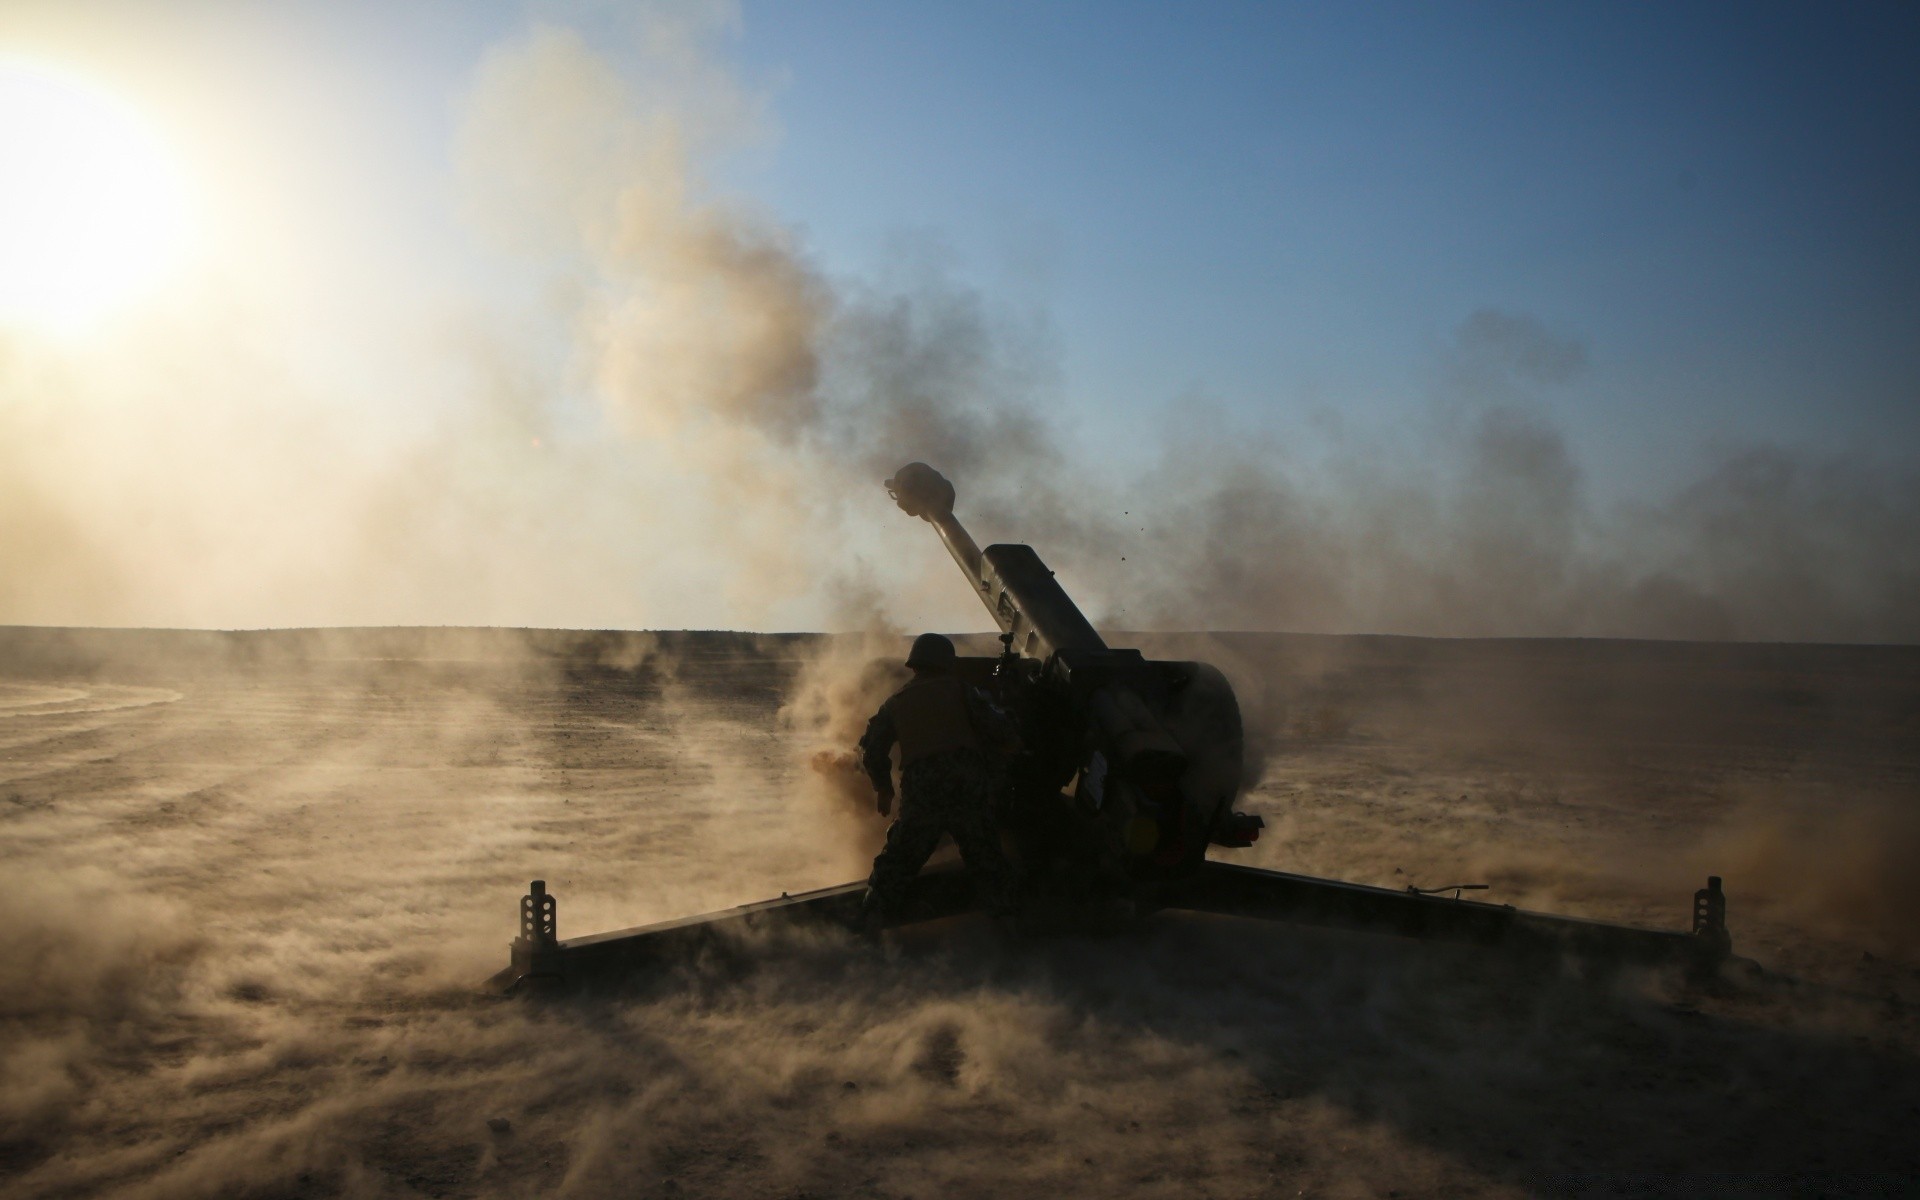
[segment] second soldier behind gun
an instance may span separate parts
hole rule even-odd
[[[889,816],[894,805],[890,750],[900,746],[901,774],[899,813],[873,866],[862,908],[865,928],[875,931],[897,914],[909,886],[945,833],[953,836],[980,900],[991,914],[1002,919],[1011,912],[1013,881],[992,814],[999,756],[1017,746],[1018,736],[1009,719],[955,673],[956,651],[950,639],[929,632],[916,638],[906,661],[915,677],[885,702],[870,721],[860,744],[862,763],[876,790],[878,813]]]

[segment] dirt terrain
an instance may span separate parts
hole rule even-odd
[[[1920,649],[1230,635],[1111,639],[1216,661],[1236,679],[1263,777],[1241,806],[1268,815],[1267,835],[1234,860],[1391,885],[1487,882],[1496,901],[1675,928],[1708,872],[1725,875],[1737,951],[1766,968],[1758,980],[1692,991],[1675,979],[1528,972],[1479,951],[1163,914],[1124,936],[1008,943],[970,922],[871,948],[824,933],[777,937],[738,962],[699,963],[626,999],[534,1003],[485,997],[476,985],[504,963],[518,898],[531,877],[550,881],[566,937],[859,878],[880,824],[832,807],[808,761],[855,722],[877,675],[859,668],[897,639],[392,630],[236,634],[2,629],[0,649],[0,1191],[9,1196],[1323,1196],[1912,1195],[1920,1175]]]

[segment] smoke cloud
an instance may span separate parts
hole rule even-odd
[[[1735,446],[1674,494],[1601,506],[1575,449],[1546,413],[1552,392],[1591,366],[1585,344],[1525,314],[1488,307],[1468,314],[1433,362],[1433,419],[1403,434],[1247,428],[1192,401],[1170,401],[1157,462],[1134,474],[1095,460],[1050,416],[1059,363],[1043,318],[997,304],[903,240],[893,266],[877,279],[831,278],[807,253],[803,233],[714,181],[731,156],[772,139],[767,98],[726,70],[715,47],[733,26],[725,10],[689,9],[633,22],[618,48],[551,24],[487,51],[460,102],[456,158],[465,220],[527,301],[518,311],[447,305],[380,345],[337,343],[316,359],[311,329],[290,337],[285,313],[252,314],[242,293],[178,310],[84,355],[15,338],[0,348],[0,537],[9,568],[0,582],[0,621],[48,623],[250,625],[421,623],[657,627],[821,627],[850,588],[878,591],[886,620],[948,629],[982,625],[926,533],[884,504],[875,483],[906,460],[926,459],[951,475],[978,537],[1035,543],[1093,617],[1112,627],[1890,642],[1920,638],[1920,479],[1887,463],[1771,445]]]

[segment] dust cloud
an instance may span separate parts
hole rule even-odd
[[[1737,946],[1780,974],[1730,989],[1522,970],[1476,951],[1165,915],[1121,936],[1008,944],[964,921],[868,949],[832,932],[775,935],[641,982],[634,994],[542,1004],[485,998],[476,985],[502,964],[526,879],[549,880],[566,937],[845,881],[850,829],[795,803],[812,786],[808,756],[854,729],[906,639],[888,630],[860,637],[383,630],[241,634],[5,630],[0,723],[0,1177],[9,1195],[1042,1194],[1076,1191],[1505,1196],[1736,1191],[1782,1180],[1835,1194],[1879,1194],[1917,1172],[1904,1116],[1920,1100],[1911,943],[1903,951],[1722,841],[1736,814],[1816,812],[1823,797],[1912,794],[1911,655],[1875,650],[1215,636],[1244,677],[1259,678],[1285,731],[1248,806],[1274,821],[1247,861],[1397,884],[1492,880],[1505,900],[1674,928],[1702,866],[1727,874]]]
[[[801,739],[807,769],[793,798],[802,811],[835,823],[849,855],[847,866],[858,878],[884,842],[885,827],[874,819],[875,793],[856,750],[868,721],[887,698],[907,681],[901,634],[883,629],[826,639],[806,657],[776,718],[780,728]]]
[[[1920,885],[1911,868],[1920,858],[1920,816],[1908,796],[1822,796],[1826,803],[1753,801],[1707,837],[1692,858],[1715,861],[1755,893],[1836,934],[1862,939],[1882,953],[1911,958],[1920,952]]]

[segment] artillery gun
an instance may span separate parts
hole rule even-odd
[[[959,658],[958,673],[994,697],[1021,730],[1021,748],[1008,764],[996,815],[1022,881],[1021,916],[1028,929],[1111,927],[1163,910],[1179,910],[1494,946],[1513,954],[1716,969],[1731,956],[1725,896],[1717,875],[1695,893],[1690,931],[1648,930],[1461,898],[1478,884],[1398,890],[1238,865],[1208,857],[1208,850],[1250,847],[1265,826],[1261,817],[1233,810],[1242,784],[1243,732],[1239,706],[1226,676],[1206,663],[1146,659],[1138,650],[1109,647],[1030,546],[1000,543],[981,549],[954,515],[955,489],[938,471],[916,461],[884,483],[901,510],[930,524],[1001,631],[999,655]],[[853,883],[661,923],[566,940],[558,938],[557,902],[539,880],[523,900],[510,964],[488,982],[507,990],[528,981],[579,982],[679,960],[720,938],[781,922],[812,921],[858,929],[865,883]],[[961,915],[978,909],[969,881],[956,866],[923,870],[891,922],[901,925]]]

